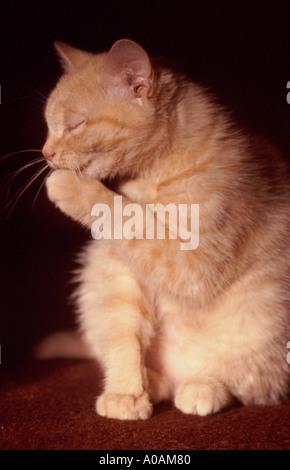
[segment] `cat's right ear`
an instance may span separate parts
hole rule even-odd
[[[135,103],[142,105],[142,99],[151,94],[153,73],[149,57],[145,50],[137,43],[128,39],[122,39],[115,43],[107,54],[103,71],[102,82],[105,88],[110,89],[120,95],[124,94],[130,96]]]
[[[54,46],[60,59],[64,71],[68,73],[81,66],[85,64],[89,59],[93,57],[93,54],[76,48],[60,41],[55,41]]]

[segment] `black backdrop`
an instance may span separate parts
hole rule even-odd
[[[41,149],[47,135],[43,114],[44,102],[61,72],[52,44],[56,38],[93,52],[106,50],[118,39],[126,37],[136,40],[153,54],[167,59],[193,79],[206,85],[219,95],[222,101],[234,110],[238,119],[255,130],[264,133],[287,154],[289,147],[289,106],[286,101],[286,86],[289,79],[289,2],[284,0],[274,1],[243,0],[227,1],[222,0],[132,1],[126,0],[64,1],[10,0],[0,4],[0,44],[1,56],[0,65],[1,105],[0,156],[26,149]],[[2,361],[0,373],[25,359],[31,347],[42,335],[59,328],[71,327],[74,323],[73,308],[69,300],[72,289],[70,272],[75,268],[74,254],[89,235],[54,209],[46,198],[45,189],[42,190],[33,208],[33,201],[43,179],[39,178],[19,200],[11,214],[5,207],[34,173],[33,166],[15,177],[8,196],[7,175],[39,155],[32,153],[22,153],[0,160],[1,187],[0,300],[0,338]]]

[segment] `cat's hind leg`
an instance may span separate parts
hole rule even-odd
[[[201,321],[192,330],[192,341],[185,341],[183,348],[176,348],[170,358],[177,374],[182,366],[177,367],[173,356],[180,354],[178,364],[185,363],[188,357],[187,365],[190,372],[187,379],[184,373],[182,378],[177,377],[177,386],[175,392],[175,406],[184,412],[204,415],[217,412],[226,406],[231,395],[246,405],[271,405],[279,403],[280,399],[287,396],[290,375],[285,353],[287,341],[289,337],[289,316],[287,304],[283,299],[281,286],[268,274],[269,279],[262,278],[258,273],[243,278],[233,286],[216,308],[204,313]],[[182,355],[182,350],[188,351],[187,355]],[[275,275],[278,280],[281,273]]]

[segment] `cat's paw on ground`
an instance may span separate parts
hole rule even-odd
[[[150,417],[152,413],[152,405],[148,399],[148,395],[145,391],[141,396],[137,397],[130,395],[110,393],[104,393],[97,399],[96,406],[97,413],[105,417],[118,419],[125,420],[129,420],[146,419]]]
[[[229,394],[225,388],[221,384],[213,383],[202,383],[188,382],[190,383],[180,384],[175,393],[175,406],[183,412],[189,414],[195,414],[200,416],[204,416],[218,412],[222,408],[226,405],[229,399]]]

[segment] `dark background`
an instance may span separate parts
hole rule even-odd
[[[0,82],[1,86],[0,125],[0,157],[23,149],[41,149],[46,138],[46,127],[43,115],[45,99],[53,88],[61,72],[52,44],[56,38],[93,52],[107,51],[117,39],[127,37],[136,40],[152,54],[164,58],[193,79],[208,86],[233,110],[240,121],[256,131],[265,133],[288,157],[289,149],[289,106],[286,101],[286,86],[289,79],[289,1],[222,0],[160,1],[97,0],[93,1],[9,1],[0,5]],[[75,268],[74,255],[89,235],[55,209],[42,190],[33,208],[33,201],[44,177],[39,177],[21,197],[10,215],[9,210],[14,196],[33,175],[37,165],[24,171],[14,179],[9,195],[7,195],[7,175],[37,157],[36,153],[23,153],[0,160],[1,187],[0,278],[0,340],[2,357],[1,373],[26,359],[31,348],[42,335],[57,329],[74,326],[73,306],[69,300],[73,287],[70,282],[71,272]]]

